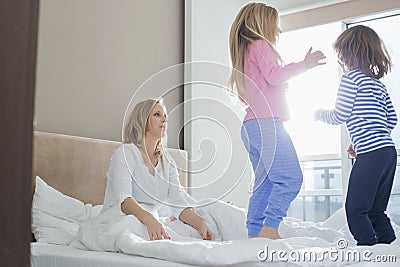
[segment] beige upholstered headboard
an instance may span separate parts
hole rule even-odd
[[[97,204],[102,204],[106,185],[106,175],[111,158],[114,152],[121,143],[119,142],[50,133],[34,131],[34,146],[33,169],[34,178],[37,174],[50,185],[63,193],[86,203]],[[187,173],[183,170],[187,170],[187,151],[168,148],[168,151],[176,163],[179,170],[180,180],[182,186],[187,187]]]

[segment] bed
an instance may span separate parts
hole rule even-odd
[[[208,241],[188,242],[157,241],[135,244],[124,243],[125,247],[130,246],[127,250],[110,252],[106,251],[91,251],[71,245],[80,223],[89,218],[96,216],[103,201],[106,182],[106,173],[111,156],[120,143],[112,141],[40,132],[34,132],[34,171],[33,184],[38,186],[33,188],[34,196],[32,207],[34,233],[38,240],[31,243],[31,267],[66,266],[111,266],[115,267],[138,266],[262,266],[266,264],[274,266],[309,266],[311,261],[288,258],[277,258],[277,254],[269,259],[264,259],[268,248],[280,252],[310,253],[316,250],[317,256],[336,248],[332,245],[346,240],[346,248],[338,252],[351,249],[355,253],[363,254],[367,250],[375,256],[372,261],[335,261],[328,259],[312,262],[314,266],[337,266],[351,264],[358,266],[397,266],[400,255],[400,243],[398,239],[392,245],[379,245],[372,248],[353,247],[354,243],[346,228],[343,210],[339,211],[326,221],[320,223],[302,222],[293,218],[286,218],[279,230],[284,239],[277,241],[262,239],[215,242]],[[178,166],[181,184],[187,187],[187,151],[175,149],[167,149]],[[384,263],[382,257],[377,260],[377,256],[387,256]],[[400,229],[396,225],[396,232],[399,237]],[[36,207],[45,206],[45,212]],[[74,212],[79,209],[80,213]]]
[[[106,172],[112,155],[121,143],[119,142],[59,134],[34,131],[34,143],[33,172],[32,185],[36,184],[36,176],[41,177],[50,186],[66,195],[86,203],[100,205],[103,201],[106,183]],[[155,259],[126,255],[119,253],[86,251],[73,248],[68,246],[45,243],[31,242],[31,267],[60,266],[116,266],[187,266],[187,265]],[[187,187],[187,160],[187,151],[168,148],[169,152],[178,166],[180,182],[183,186]]]

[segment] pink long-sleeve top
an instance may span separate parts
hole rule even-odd
[[[276,117],[283,121],[288,120],[290,116],[286,98],[287,82],[290,78],[306,71],[307,67],[304,61],[293,63],[283,66],[280,65],[276,56],[270,44],[265,41],[260,39],[249,45],[245,57],[244,64],[245,84],[247,95],[248,107],[243,121],[258,118],[267,118]]]

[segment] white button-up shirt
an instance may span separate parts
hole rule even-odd
[[[103,211],[117,204],[121,209],[121,204],[126,198],[131,197],[145,209],[153,214],[164,205],[169,206],[174,216],[178,219],[180,214],[189,204],[185,197],[186,193],[180,185],[176,165],[166,150],[164,150],[155,169],[155,175],[150,174],[148,167],[145,164],[141,153],[137,146],[133,144],[122,144],[116,151],[111,160],[107,175],[107,184],[103,206]]]

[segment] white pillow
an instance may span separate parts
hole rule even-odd
[[[86,204],[76,199],[65,195],[48,185],[38,176],[36,176],[36,185],[32,203],[32,231],[37,241],[38,242],[64,245],[68,245],[76,236],[80,224],[94,216],[100,211],[101,205],[93,207],[91,204]]]

